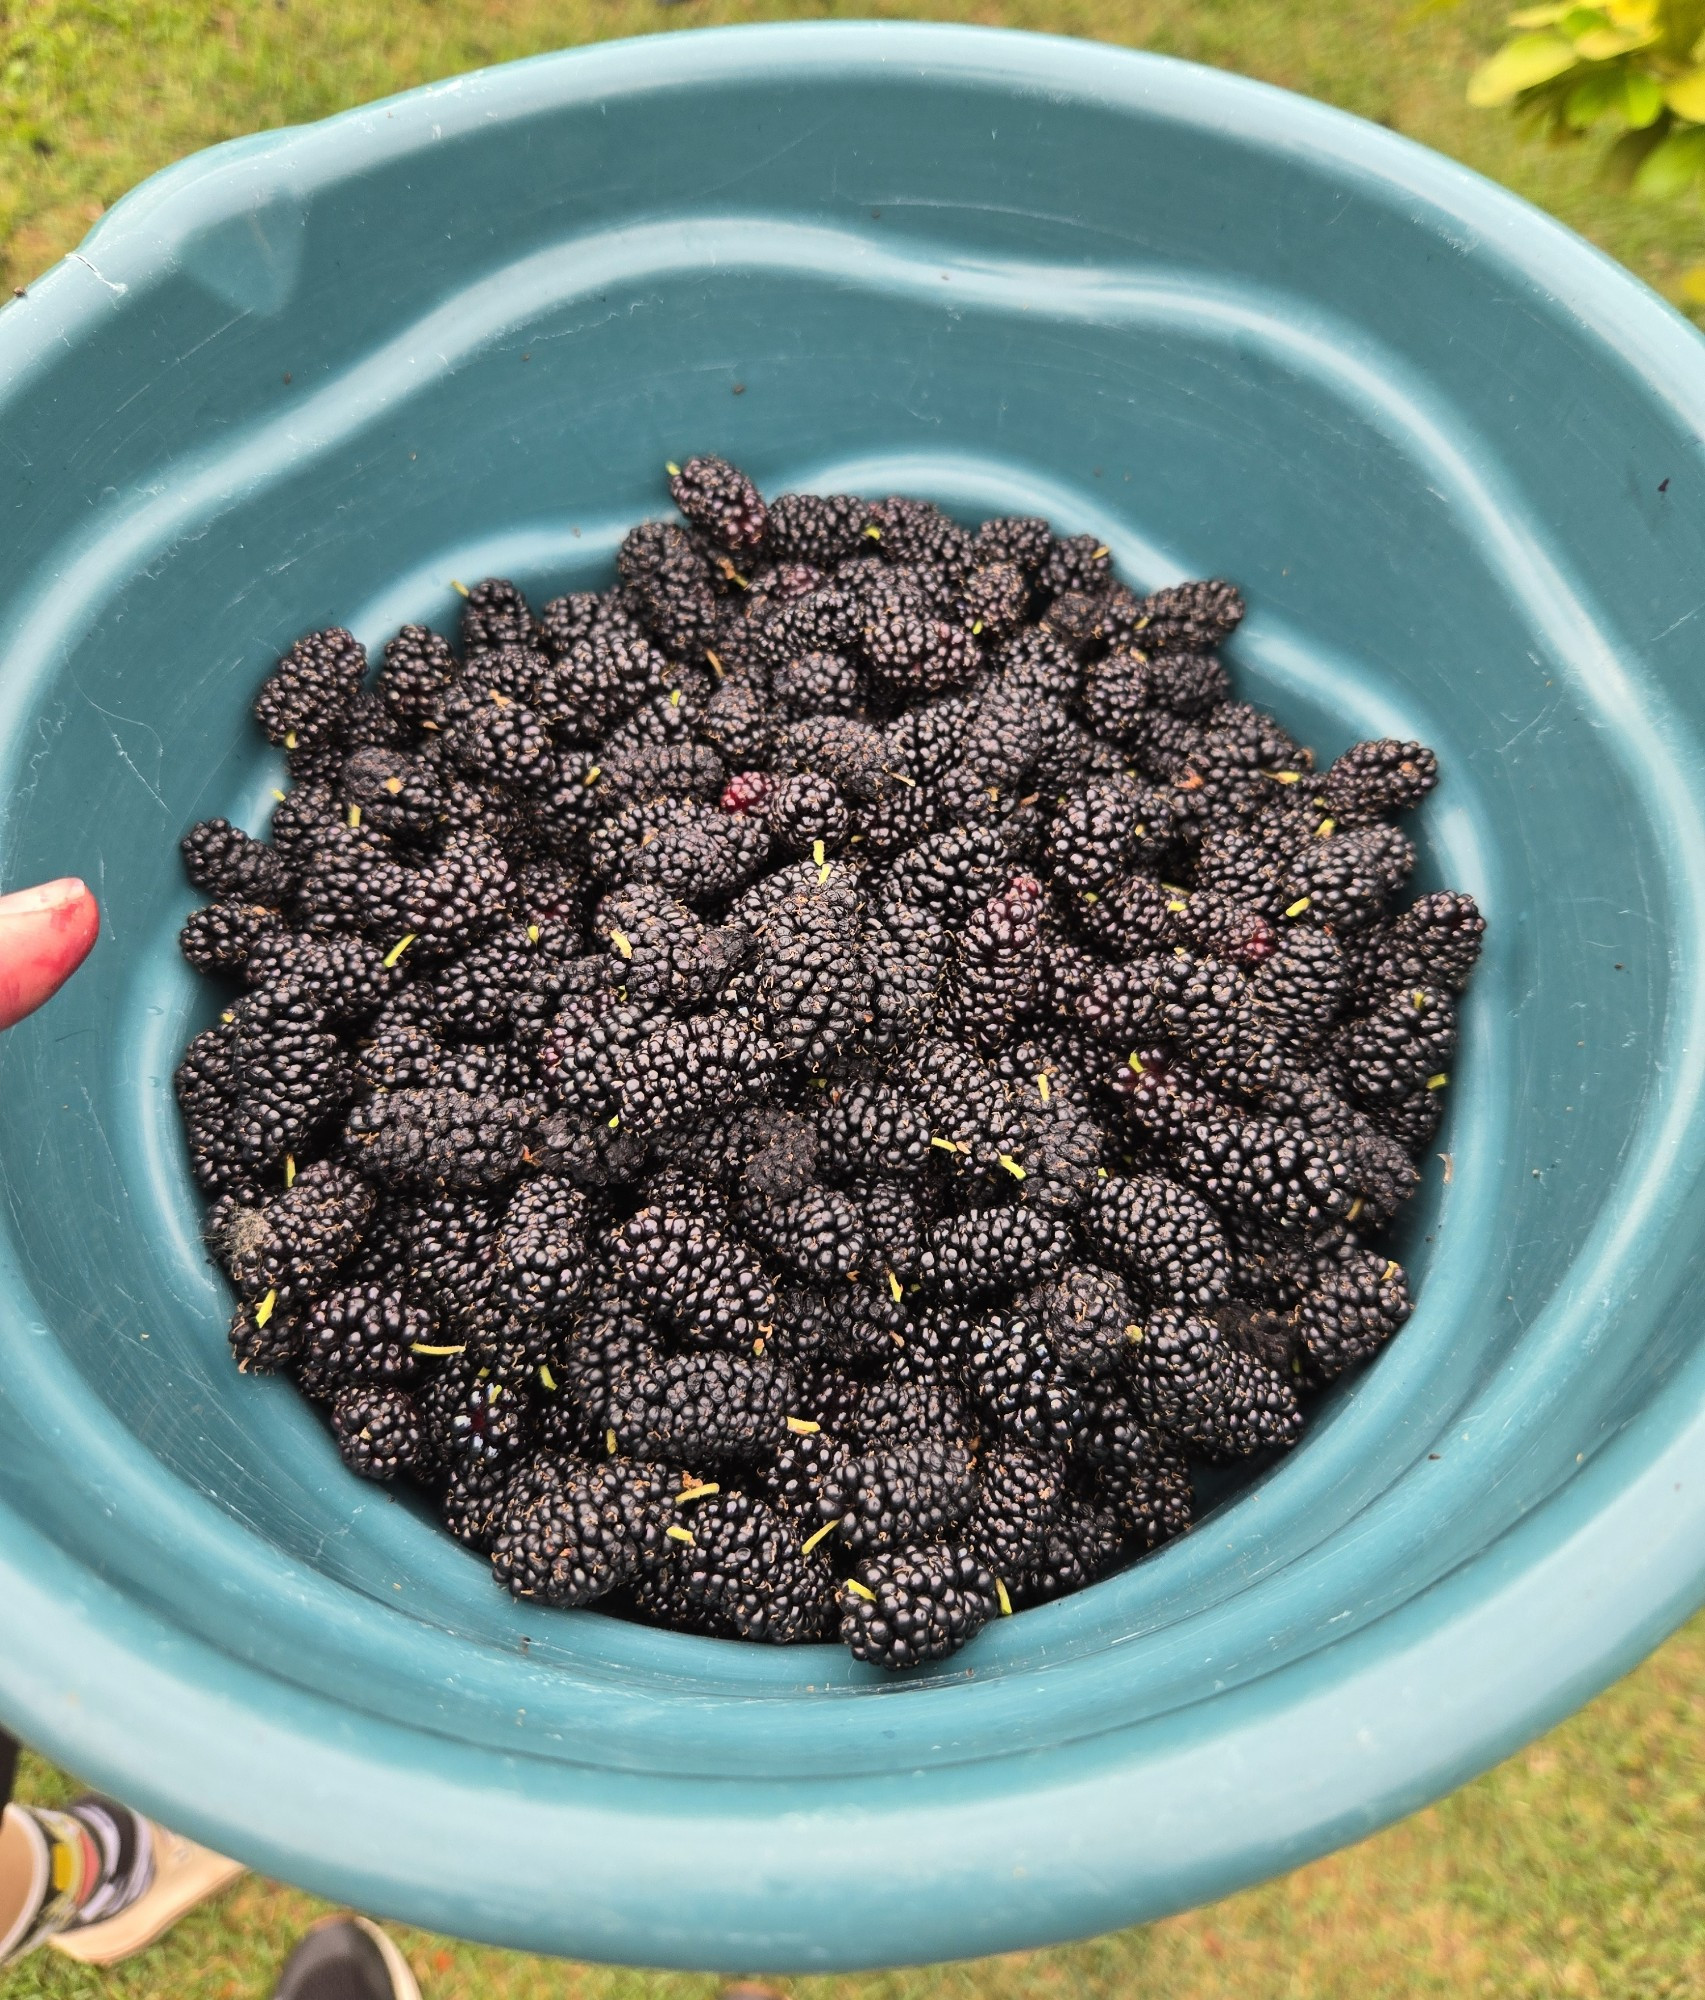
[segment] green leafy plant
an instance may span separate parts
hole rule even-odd
[[[1468,102],[1479,107],[1509,107],[1555,138],[1614,133],[1606,165],[1641,195],[1664,198],[1705,187],[1705,0],[1601,0],[1593,6],[1566,1],[1522,8],[1508,18],[1515,33],[1469,80]]]

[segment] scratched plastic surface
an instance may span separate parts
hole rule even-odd
[[[942,1958],[1083,1934],[1213,1896],[1365,1832],[1486,1766],[1626,1668],[1705,1596],[1705,1372],[1695,1336],[1700,1279],[1701,585],[1705,345],[1650,294],[1514,199],[1389,134],[1252,84],[1101,48],[971,31],[867,25],[681,35],[536,61],[203,155],[145,185],[0,322],[0,887],[77,870],[101,891],[108,929],[82,978],[0,1047],[0,1716],[86,1774],[251,1862],[376,1911],[515,1945],[654,1964],[799,1969]],[[292,1391],[233,1371],[168,1094],[174,1057],[209,1005],[176,960],[179,832],[211,811],[263,825],[277,769],[246,719],[256,681],[298,630],[341,620],[372,644],[403,619],[452,620],[451,578],[505,572],[540,590],[603,582],[623,527],[662,506],[665,457],[726,451],[763,482],[909,491],[1096,531],[1138,583],[1226,573],[1250,598],[1238,679],[1326,757],[1360,734],[1410,733],[1438,745],[1449,777],[1424,816],[1427,878],[1472,888],[1493,920],[1440,1148],[1406,1243],[1421,1306],[1395,1347],[1324,1410],[1303,1447],[1154,1559],[1067,1602],[999,1623],[939,1672],[885,1682],[830,1649],[768,1652],[514,1606],[410,1505],[350,1478]]]

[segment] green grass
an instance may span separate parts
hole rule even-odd
[[[1705,252],[1705,219],[1696,207],[1636,205],[1599,182],[1591,149],[1542,147],[1461,101],[1465,73],[1496,40],[1502,9],[1473,0],[1456,7],[1374,0],[924,0],[912,5],[706,1],[669,11],[650,0],[147,0],[0,0],[0,235],[7,283],[24,284],[74,245],[96,214],[141,177],[192,149],[244,131],[308,119],[441,75],[570,43],[707,22],[876,13],[999,23],[1095,37],[1235,68],[1337,103],[1441,149],[1540,203],[1666,292]],[[1143,1995],[1152,2000],[1429,2000],[1431,1996],[1695,1996],[1705,1991],[1705,1621],[1698,1621],[1620,1686],[1538,1745],[1437,1807],[1353,1849],[1205,1911],[1068,1949],[865,1979],[793,1981],[801,2000],[1002,2000]],[[248,1879],[149,1953],[105,1977],[44,1952],[0,1979],[0,2000],[241,2000],[266,1994],[291,1943],[324,1907],[288,1888]],[[409,1933],[404,1941],[431,2000],[699,2000],[715,1981],[554,1964]],[[25,1766],[25,1796],[52,1797],[69,1781],[34,1760]]]
[[[101,209],[144,175],[192,149],[252,129],[310,119],[435,77],[572,43],[703,23],[805,16],[892,14],[1004,24],[1100,38],[1238,69],[1336,103],[1450,153],[1545,206],[1668,292],[1686,267],[1705,258],[1705,218],[1695,206],[1638,204],[1600,184],[1591,146],[1550,147],[1521,137],[1504,118],[1470,110],[1462,101],[1465,74],[1498,41],[1502,7],[1477,0],[1077,0],[701,0],[671,8],[655,0],[183,0],[7,0],[0,7],[0,229],[8,283],[25,283],[75,244]]]
[[[1612,2000],[1697,2000],[1705,1985],[1705,1625],[1703,1615],[1635,1673],[1541,1742],[1439,1805],[1353,1848],[1203,1911],[1077,1946],[925,1970],[784,1983],[795,2000],[1349,2000],[1552,2000],[1552,1996],[1598,1996]],[[0,1979],[3,2000],[263,2000],[295,1937],[327,1907],[282,1886],[248,1878],[141,1957],[103,1976],[43,1951]],[[565,1964],[398,1933],[430,2000],[711,2000],[716,1981]],[[69,1782],[35,1759],[23,1771],[24,1796],[63,1798]]]

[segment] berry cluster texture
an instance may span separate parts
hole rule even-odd
[[[1188,1529],[1202,1466],[1289,1451],[1323,1385],[1380,1352],[1412,1310],[1404,1272],[1381,1244],[1434,1147],[1483,919],[1466,895],[1404,893],[1415,855],[1404,821],[1439,779],[1435,756],[1416,742],[1360,742],[1325,764],[1233,692],[1223,655],[1244,610],[1229,583],[1127,588],[1098,540],[1015,517],[966,526],[924,501],[762,493],[733,465],[701,457],[669,471],[680,520],[634,528],[609,588],[536,602],[501,578],[468,591],[457,636],[408,625],[373,659],[341,628],[300,638],[263,684],[254,713],[290,770],[265,839],[213,818],[184,837],[187,873],[207,900],[184,925],[184,954],[223,994],[176,1080],[211,1250],[237,1294],[230,1342],[240,1368],[293,1378],[360,1477],[412,1481],[517,1597],[759,1643],[841,1640],[858,1659],[896,1670],[942,1659],[993,1620],[1083,1587]]]

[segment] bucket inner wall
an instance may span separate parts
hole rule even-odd
[[[97,231],[80,283],[126,284],[67,352],[37,354],[4,419],[17,448],[0,481],[15,536],[0,563],[0,885],[82,872],[108,921],[93,961],[48,1011],[0,1040],[0,1505],[169,1627],[342,1709],[565,1772],[831,1783],[938,1769],[996,1793],[1000,1765],[1173,1714],[1329,1648],[1449,1578],[1563,1486],[1694,1357],[1677,1298],[1699,1217],[1694,1064],[1700,864],[1697,677],[1678,671],[1704,556],[1698,460],[1677,457],[1675,411],[1522,270],[1389,181],[1157,98],[1151,108],[1025,88],[980,66],[879,75],[855,60],[812,79],[724,70],[713,86],[583,89],[534,64],[502,117],[361,123],[340,150],[286,137],[186,186],[173,254],[141,264],[146,232],[173,232],[170,187]],[[704,450],[733,457],[763,486],[924,494],[963,517],[1028,512],[1105,539],[1133,585],[1229,575],[1251,607],[1227,654],[1239,696],[1269,709],[1324,762],[1358,736],[1414,736],[1437,747],[1447,779],[1417,818],[1418,885],[1470,889],[1491,923],[1435,1156],[1397,1245],[1417,1287],[1416,1316],[1379,1362],[1325,1398],[1288,1459],[1230,1479],[1191,1535],[1080,1596],[1002,1621],[941,1668],[891,1680],[831,1649],[739,1647],[511,1603],[414,1502],[346,1475],[321,1424],[287,1385],[236,1374],[170,1092],[178,1054],[219,1002],[178,960],[181,832],[214,812],[261,832],[284,769],[248,716],[255,687],[297,633],[347,623],[373,652],[406,619],[455,632],[456,583],[509,574],[535,599],[607,584],[626,528],[668,510],[662,464]]]

